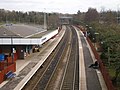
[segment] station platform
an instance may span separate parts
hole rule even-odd
[[[33,53],[29,56],[23,60],[17,60],[16,63],[16,73],[15,71],[16,77],[10,80],[8,80],[4,81],[1,85],[0,83],[0,90],[21,90],[27,82],[37,70],[43,63],[50,54],[54,49],[60,41],[62,38],[64,34],[65,30],[63,27],[63,31],[62,29],[59,34],[53,39],[49,40],[48,42],[44,44],[40,50],[40,52]],[[82,48],[82,43],[84,43],[85,44],[90,51],[89,51],[91,55],[92,58],[90,62],[88,64],[87,60],[86,62],[84,56],[83,57],[82,55],[83,58],[80,58],[80,70],[79,82],[80,90],[96,90],[94,89],[89,89],[91,88],[95,86],[96,85],[91,85],[93,84],[87,81],[90,81],[95,83],[94,81],[96,78],[91,80],[90,80],[92,75],[91,74],[93,71],[94,73],[92,74],[95,74],[97,78],[98,77],[97,80],[100,84],[101,90],[107,90],[107,88],[104,81],[102,76],[100,72],[101,71],[89,69],[87,65],[88,65],[92,62],[94,62],[94,56],[91,51],[89,46],[88,43],[85,43],[86,42],[85,39],[80,31],[78,30],[79,41],[81,41],[81,38],[84,39],[84,42],[80,43],[81,45],[79,47],[81,50],[80,54],[82,52],[83,56],[84,55],[83,51],[81,48]],[[80,57],[82,56],[80,55]],[[88,69],[85,69],[86,68]]]
[[[33,53],[29,56],[27,57],[23,60],[17,60],[16,63],[16,73],[15,71],[16,76],[15,78],[8,80],[7,80],[0,84],[0,90],[8,90],[9,87],[9,90],[21,90],[27,82],[38,69],[43,63],[50,54],[54,49],[60,41],[61,40],[63,36],[65,31],[64,28],[63,28],[55,38],[51,39],[47,42],[44,44],[43,45],[40,50],[40,52]]]
[[[90,46],[87,41],[85,36],[84,35],[80,30],[76,28],[77,33],[78,37],[79,45],[79,53],[80,51],[79,55],[80,59],[79,66],[79,86],[80,88],[78,89],[83,90],[107,90],[107,88],[105,82],[101,73],[99,70],[100,69],[97,69],[89,68],[90,65],[96,61],[95,57],[92,51]]]

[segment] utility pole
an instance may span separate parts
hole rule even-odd
[[[47,30],[47,25],[46,16],[46,12],[44,12],[44,29]]]

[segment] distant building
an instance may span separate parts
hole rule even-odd
[[[59,17],[60,23],[61,25],[72,24],[73,18],[73,17],[68,16],[70,17],[63,16],[61,17]]]

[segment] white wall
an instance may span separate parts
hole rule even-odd
[[[0,45],[32,45],[37,44],[38,45],[42,44],[57,34],[58,34],[58,30],[54,30],[56,31],[53,31],[45,35],[40,38],[0,38]]]

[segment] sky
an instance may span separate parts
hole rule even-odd
[[[85,12],[89,9],[88,8],[92,7],[90,8],[95,8],[98,10],[96,11],[107,10],[120,10],[120,0],[0,0],[0,9],[5,9],[10,10],[21,11],[25,12],[28,11],[32,11],[47,12],[52,12],[67,13],[73,14],[77,13],[78,10],[82,11],[80,12]]]

